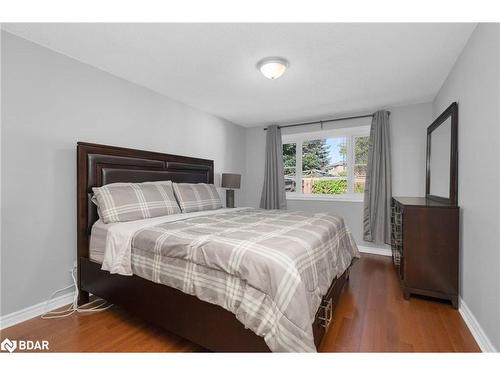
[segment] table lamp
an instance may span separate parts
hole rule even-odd
[[[226,208],[234,208],[234,189],[240,189],[241,176],[240,174],[224,173],[223,172],[222,177],[221,187],[226,189]]]

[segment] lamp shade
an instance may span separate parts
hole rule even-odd
[[[225,188],[234,189],[238,189],[240,188],[241,176],[240,174],[222,173],[222,178],[221,187]]]

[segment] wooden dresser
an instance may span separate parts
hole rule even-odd
[[[401,281],[404,298],[409,300],[410,294],[417,294],[449,300],[454,308],[458,308],[459,240],[459,207],[422,197],[392,197],[391,231],[391,245],[393,261]]]

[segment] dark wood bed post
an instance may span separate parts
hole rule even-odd
[[[89,257],[90,230],[94,222],[98,219],[96,206],[91,202],[92,188],[115,182],[136,182],[170,180],[174,182],[205,183],[214,183],[214,169],[212,160],[203,159],[87,143],[77,142],[77,281],[79,293],[78,305],[88,302],[90,293],[122,307],[134,314],[210,350],[220,352],[269,352],[264,339],[243,326],[232,313],[217,305],[209,303],[165,285],[155,283],[137,276],[124,276],[102,271],[99,263],[92,261]],[[312,326],[316,346],[318,347],[328,327],[332,312],[337,304],[341,293],[349,274],[349,269],[333,281],[319,308]]]
[[[78,307],[89,302],[89,293],[81,288],[81,258],[89,258],[89,245],[87,229],[83,224],[88,222],[87,216],[88,214],[87,210],[86,187],[86,177],[81,171],[87,171],[87,162],[85,153],[80,150],[80,145],[78,142],[77,149],[77,278],[78,300],[77,299]]]

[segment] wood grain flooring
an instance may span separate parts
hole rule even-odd
[[[408,302],[404,300],[398,284],[398,280],[389,257],[363,254],[361,259],[353,265],[350,279],[342,295],[334,316],[334,320],[320,347],[320,352],[478,352],[479,348],[457,310],[452,309],[449,304],[430,299],[412,297]],[[109,310],[95,314],[80,314],[61,319],[45,320],[35,318],[4,330],[0,332],[1,338],[32,340],[49,340],[51,351],[62,352],[198,352],[204,349],[188,341],[134,317],[116,306]]]

